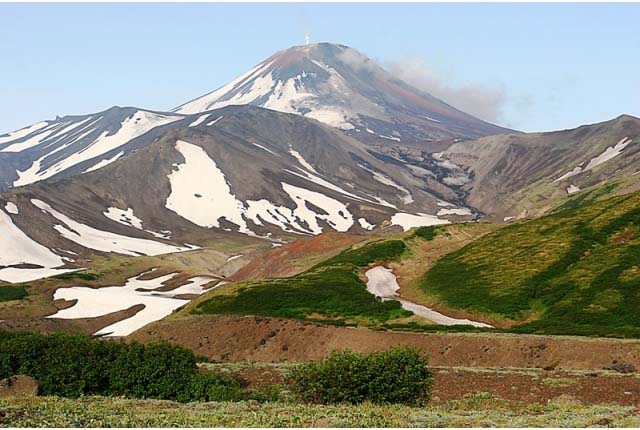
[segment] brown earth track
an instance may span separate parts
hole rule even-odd
[[[615,362],[632,364],[640,370],[640,340],[599,339],[595,338],[503,334],[493,333],[408,333],[375,331],[341,327],[323,326],[292,320],[274,318],[229,316],[190,316],[186,318],[172,318],[154,323],[131,335],[129,339],[144,341],[162,338],[185,346],[216,361],[299,362],[323,358],[334,350],[348,349],[358,352],[370,352],[405,345],[421,348],[430,358],[431,365],[457,367],[482,367],[551,368],[568,370],[585,369],[589,370],[605,368]]]

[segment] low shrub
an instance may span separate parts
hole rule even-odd
[[[293,391],[301,400],[312,403],[328,404],[335,403],[361,403],[367,401],[374,403],[399,403],[413,405],[423,405],[430,399],[431,374],[428,368],[428,359],[417,350],[410,348],[397,348],[367,355],[349,352],[335,352],[329,357],[321,361],[300,365],[293,369],[290,376]]]
[[[118,395],[130,397],[188,401],[230,400],[239,397],[240,386],[236,380],[213,373],[199,373],[194,355],[191,350],[164,342],[144,344],[92,338],[86,335],[60,333],[49,335],[21,332],[0,332],[0,379],[19,374],[31,376],[38,380],[40,385],[40,394],[67,397],[77,397],[85,395]]]
[[[0,302],[7,301],[18,300],[23,298],[27,296],[27,290],[22,286],[4,285],[0,285]]]

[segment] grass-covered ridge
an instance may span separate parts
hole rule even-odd
[[[410,316],[411,313],[402,309],[399,303],[392,301],[382,302],[366,291],[366,285],[359,275],[362,269],[372,264],[397,259],[408,249],[403,240],[381,240],[350,248],[298,275],[293,277],[240,284],[229,289],[222,288],[214,290],[211,297],[201,302],[193,309],[191,313],[248,315],[291,318],[304,320],[328,322],[341,325],[351,323],[367,325],[376,325],[386,321]]]
[[[640,194],[636,193],[569,209],[534,220],[504,227],[440,259],[422,279],[422,288],[448,306],[520,321],[512,330],[520,332],[638,337],[640,333]]]

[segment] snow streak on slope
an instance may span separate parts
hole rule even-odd
[[[178,139],[175,146],[184,158],[184,163],[176,165],[177,169],[168,176],[171,187],[171,192],[166,202],[166,207],[186,219],[202,227],[220,227],[219,219],[223,218],[239,227],[239,231],[246,233],[250,232],[243,217],[244,208],[242,203],[232,193],[224,174],[201,147]]]
[[[37,199],[30,200],[34,205],[55,218],[63,224],[56,224],[53,228],[60,233],[63,237],[76,243],[86,248],[104,252],[113,252],[121,254],[134,256],[143,255],[156,255],[193,250],[193,248],[172,246],[163,243],[150,240],[125,236],[93,228],[75,221],[63,214],[55,210],[49,204]]]
[[[31,167],[24,171],[18,172],[19,179],[14,182],[14,186],[22,186],[49,178],[81,163],[100,157],[117,149],[154,128],[182,119],[183,117],[175,115],[167,115],[138,110],[119,123],[119,129],[114,133],[105,130],[94,140],[87,145],[83,145],[82,149],[63,156],[44,169],[42,167],[44,160],[68,147],[79,140],[79,137],[69,142],[55,148],[41,156],[33,162]],[[35,139],[32,143],[21,142],[4,149],[6,151],[18,144],[21,148],[26,145],[32,146],[41,142],[46,143],[48,147],[56,142],[48,142],[59,133],[55,130],[46,129],[44,133],[38,134],[29,140]],[[105,166],[117,160],[122,155],[119,153],[100,161],[84,172],[92,171]],[[89,118],[68,126],[66,133],[84,124]],[[60,136],[64,138],[63,129],[59,128]],[[97,122],[99,118],[91,123]]]
[[[47,248],[34,241],[15,225],[8,214],[0,209],[0,268],[0,280],[11,282],[24,282],[56,274],[72,271],[78,269],[53,269],[65,264],[64,260]],[[5,267],[22,264],[28,264],[42,266],[41,268],[27,268]]]
[[[176,296],[187,294],[200,295],[206,291],[203,287],[214,279],[207,277],[198,277],[190,278],[186,284],[173,290],[165,292],[155,292],[166,282],[173,278],[176,274],[174,273],[148,280],[139,279],[149,272],[145,272],[133,278],[128,279],[125,285],[100,288],[76,287],[57,289],[54,294],[54,300],[77,301],[73,306],[60,310],[47,318],[71,319],[86,318],[93,318],[128,309],[136,305],[144,305],[144,308],[133,316],[98,330],[94,335],[119,336],[125,336],[150,323],[163,318],[179,307],[190,301],[185,299],[175,299]]]
[[[200,115],[196,120],[189,124],[189,127],[195,127],[200,124],[204,122],[209,116],[211,114],[207,113],[206,114]]]
[[[625,148],[633,141],[625,137],[619,141],[616,145],[607,147],[605,151],[599,155],[590,160],[586,167],[582,167],[583,163],[553,181],[555,183],[569,178],[592,169],[620,155]]]
[[[47,126],[49,122],[43,121],[13,132],[9,133],[4,136],[0,136],[0,145],[8,142],[20,139],[29,135],[30,134]]]

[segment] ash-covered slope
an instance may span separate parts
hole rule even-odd
[[[276,53],[230,83],[212,92],[184,104],[173,110],[178,113],[191,114],[232,105],[249,104],[283,112],[293,113],[315,119],[338,128],[367,142],[387,141],[409,143],[448,140],[458,138],[472,138],[509,132],[510,130],[479,120],[395,78],[373,61],[357,51],[346,46],[327,43],[293,47]]]
[[[571,195],[581,192],[586,189],[593,189],[613,181],[625,186],[615,192],[637,191],[640,177],[640,119],[627,115],[623,115],[613,120],[556,132],[502,135],[457,143],[435,157],[465,173],[467,177],[460,191],[467,192],[466,203],[495,219],[541,215]]]
[[[130,107],[124,108],[114,107],[103,112],[88,115],[68,116],[38,123],[14,132],[0,136],[0,190],[26,185],[56,176],[66,176],[95,170],[105,166],[151,142],[166,130],[167,126],[182,120],[186,117],[178,114],[156,112]]]

